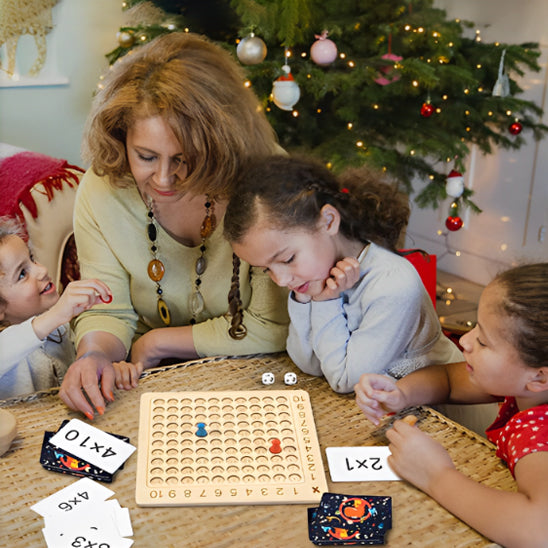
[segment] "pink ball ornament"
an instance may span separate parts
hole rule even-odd
[[[337,48],[334,42],[327,38],[328,31],[324,30],[321,35],[315,35],[316,40],[312,45],[310,51],[310,57],[315,63],[321,66],[325,66],[331,64],[336,58],[338,53]]]
[[[394,64],[402,60],[403,57],[390,53],[382,55],[381,59],[386,60],[392,63],[380,68],[380,75],[374,81],[378,84],[383,86],[388,85],[400,79],[400,75],[397,70],[394,66]]]

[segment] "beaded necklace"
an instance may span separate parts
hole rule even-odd
[[[201,243],[200,248],[200,255],[196,261],[195,266],[195,271],[197,276],[195,280],[195,289],[189,298],[189,308],[192,314],[190,324],[193,325],[197,322],[197,316],[204,310],[205,306],[204,300],[200,291],[201,281],[201,277],[204,273],[207,267],[207,262],[205,258],[206,245],[205,244],[206,240],[216,228],[216,217],[214,211],[214,202],[209,200],[209,195],[206,194],[206,201],[204,205],[206,210],[206,214],[200,228]]]
[[[214,203],[209,199],[209,195],[206,195],[206,201],[204,205],[206,210],[206,214],[200,228],[201,245],[200,246],[200,255],[196,261],[195,268],[196,278],[194,284],[194,291],[189,298],[189,308],[192,315],[190,322],[193,326],[197,321],[197,316],[204,310],[205,306],[204,300],[200,291],[201,281],[201,277],[207,269],[207,262],[205,257],[206,247],[206,240],[216,228],[216,218],[214,212]],[[150,279],[155,282],[156,286],[158,312],[164,324],[168,327],[171,323],[171,315],[168,307],[166,303],[163,299],[163,290],[160,283],[164,276],[165,272],[165,266],[159,258],[159,252],[157,240],[158,234],[153,208],[154,202],[150,199],[147,206],[147,214],[148,218],[147,229],[147,234],[150,244],[150,249],[152,257],[148,265],[147,272]]]
[[[150,279],[156,283],[157,303],[158,312],[164,324],[169,327],[171,321],[171,317],[169,309],[162,297],[163,291],[160,283],[165,273],[165,266],[158,257],[157,232],[153,208],[153,202],[151,198],[148,204],[148,208],[147,215],[149,219],[147,226],[147,235],[151,245],[150,247],[152,258],[148,265],[147,271]]]

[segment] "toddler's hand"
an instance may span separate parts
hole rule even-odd
[[[143,371],[143,366],[141,362],[131,363],[133,362],[120,361],[122,362],[113,362],[113,364],[115,375],[115,385],[118,389],[129,390],[137,387],[139,378]]]
[[[107,285],[100,281],[95,279],[88,280],[80,280],[69,283],[63,293],[52,307],[35,317],[32,322],[33,328],[38,338],[43,339],[55,329],[68,322],[74,317],[98,303],[106,303],[112,300],[111,292]]]
[[[108,302],[111,300],[110,290],[107,285],[100,281],[95,279],[81,280],[70,282],[65,289],[57,302],[50,310],[65,318],[64,322],[69,321],[75,316],[97,304]]]
[[[387,376],[375,374],[363,374],[354,388],[356,396],[356,402],[358,406],[369,420],[377,426],[382,418],[387,412],[396,412],[406,407],[405,396],[398,388],[395,380]]]
[[[360,263],[354,257],[346,257],[336,263],[334,267],[330,271],[330,277],[325,280],[325,285],[323,291],[312,299],[316,301],[324,301],[338,298],[342,292],[353,287],[359,279],[360,275]]]

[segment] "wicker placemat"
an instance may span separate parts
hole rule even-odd
[[[387,443],[384,433],[389,423],[377,429],[365,419],[355,404],[353,395],[334,394],[324,379],[302,374],[284,353],[246,358],[216,358],[196,361],[151,372],[141,379],[138,388],[128,392],[117,392],[115,402],[109,406],[105,415],[94,420],[93,425],[103,430],[129,436],[132,443],[137,444],[140,394],[153,391],[302,389],[309,393],[330,490],[338,493],[392,496],[393,528],[387,535],[387,546],[448,547],[494,546],[490,542],[446,511],[430,498],[405,482],[331,483],[324,448],[335,446],[382,445]],[[136,453],[108,486],[121,505],[130,509],[136,547],[168,548],[173,547],[302,547],[313,546],[308,539],[306,505],[225,506],[209,507],[138,507],[135,502]],[[45,546],[41,531],[43,520],[29,508],[33,504],[75,481],[74,477],[46,471],[38,464],[44,431],[57,429],[63,420],[83,416],[67,410],[53,390],[27,398],[0,403],[17,417],[18,434],[11,448],[0,460],[0,475],[2,488],[0,529],[3,545],[23,548]],[[514,490],[515,484],[506,467],[495,457],[492,445],[484,439],[428,408],[418,408],[419,427],[441,442],[448,450],[460,470],[475,480],[499,489]],[[298,385],[285,387],[282,376],[290,370],[298,374]],[[261,383],[261,376],[266,370],[275,374],[276,382],[268,388]]]

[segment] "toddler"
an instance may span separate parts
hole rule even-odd
[[[68,323],[74,316],[100,302],[108,302],[111,297],[109,289],[105,284],[97,280],[83,280],[70,283],[60,297],[45,267],[34,261],[30,250],[23,239],[21,226],[14,219],[2,218],[0,224],[0,399],[10,398],[59,385],[62,376],[76,355],[70,336]]]

